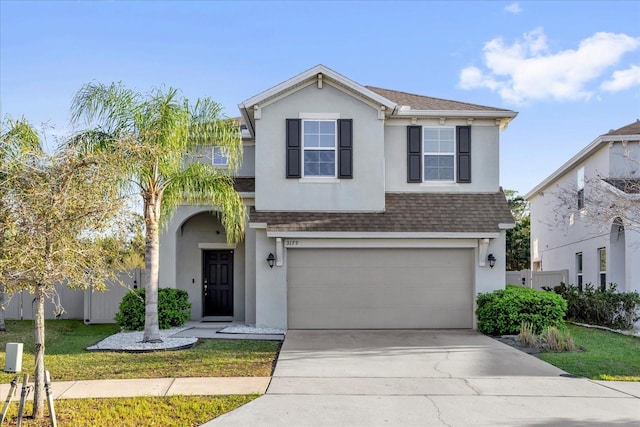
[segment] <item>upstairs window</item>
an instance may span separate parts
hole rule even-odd
[[[336,177],[336,143],[337,139],[336,124],[336,120],[303,120],[303,166],[302,177]]]
[[[584,191],[585,185],[584,171],[584,167],[577,170],[577,207],[579,211],[585,207]]]
[[[424,168],[423,177],[423,181],[454,181],[455,173],[455,128],[451,127],[440,127],[436,128],[430,127],[425,127],[423,131]]]
[[[228,157],[225,151],[222,147],[220,147],[214,146],[212,152],[212,162],[214,166],[217,166],[224,167],[228,166]]]
[[[407,183],[427,183],[444,182],[471,183],[471,126],[442,126],[438,127],[428,126],[412,126],[407,126]]]

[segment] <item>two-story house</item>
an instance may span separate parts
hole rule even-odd
[[[207,206],[182,206],[161,237],[160,285],[186,289],[192,302],[192,319],[233,320],[263,327],[293,329],[408,328],[474,328],[475,295],[505,286],[505,230],[515,224],[499,184],[499,134],[518,113],[512,111],[361,85],[320,64],[239,104],[243,122],[244,162],[235,182],[250,211],[243,243],[227,246],[223,228]],[[224,163],[224,159],[214,153],[214,162]]]
[[[525,195],[530,204],[531,224],[531,243],[532,267],[534,271],[567,269],[569,273],[569,282],[579,287],[590,284],[596,287],[604,287],[615,282],[619,291],[640,291],[640,120],[628,125],[601,135]]]

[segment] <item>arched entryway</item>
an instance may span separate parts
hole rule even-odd
[[[626,267],[626,254],[625,229],[624,224],[621,218],[616,218],[612,224],[610,234],[610,251],[609,260],[610,270],[608,282],[617,284],[617,291],[626,291],[625,275]]]

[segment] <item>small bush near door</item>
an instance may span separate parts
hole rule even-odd
[[[191,304],[188,300],[188,295],[186,291],[172,288],[160,288],[158,292],[158,316],[160,329],[167,329],[180,326],[190,319],[190,312]],[[115,317],[116,321],[121,328],[125,330],[143,330],[145,321],[145,307],[144,303],[145,293],[145,289],[138,289],[126,294],[121,301],[118,312]]]
[[[477,308],[476,313],[478,321],[478,330],[483,333],[493,335],[519,334],[522,322],[528,322],[531,326],[533,333],[539,334],[547,327],[563,328],[564,324],[564,319],[567,308],[567,302],[557,294],[522,287],[507,285],[506,289],[484,294],[480,294],[477,298]]]

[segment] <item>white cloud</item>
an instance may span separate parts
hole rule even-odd
[[[483,49],[486,72],[477,67],[469,67],[461,70],[459,85],[462,89],[487,88],[498,93],[505,101],[517,104],[549,99],[562,101],[573,100],[588,100],[595,94],[589,84],[602,77],[606,70],[615,65],[625,53],[635,50],[640,46],[640,40],[623,34],[597,33],[581,41],[576,49],[569,49],[550,53],[545,32],[539,28],[524,34],[522,38],[510,44],[506,44],[502,38],[495,38],[486,43]],[[633,85],[637,78],[633,66],[631,69],[614,73],[611,81],[603,84],[601,89],[610,91],[618,87],[625,88],[625,83]]]
[[[608,92],[616,92],[628,89],[634,86],[640,86],[640,66],[636,65],[631,65],[631,67],[625,70],[618,70],[613,73],[611,79],[602,83],[601,89]]]
[[[513,3],[505,7],[504,10],[510,13],[514,14],[518,14],[522,12],[523,10],[519,4],[519,3],[515,2],[517,3]]]

